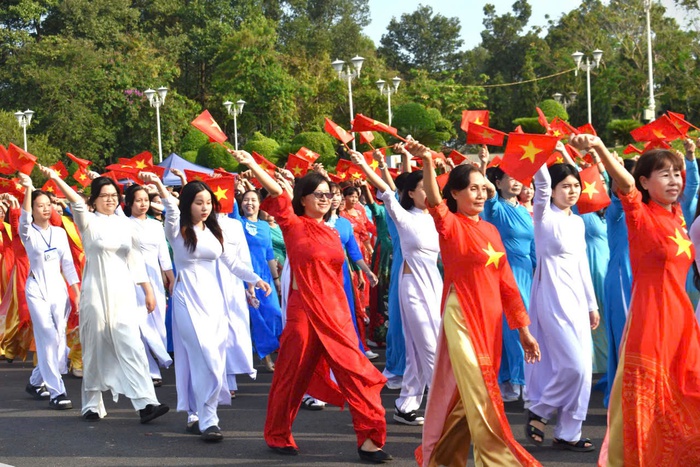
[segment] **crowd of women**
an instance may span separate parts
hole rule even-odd
[[[649,150],[635,161],[616,158],[597,136],[571,136],[570,145],[590,154],[613,201],[607,209],[578,216],[576,206],[582,191],[578,166],[561,143],[556,147],[566,162],[539,168],[531,185],[523,185],[496,166],[490,167],[486,146],[479,152],[479,163],[448,164],[415,140],[393,147],[401,156],[401,174],[394,176],[380,150],[373,153],[376,169],[357,151],[349,155],[365,176],[339,185],[330,181],[322,165],[297,180],[282,168],[273,176],[243,150],[230,153],[249,170],[238,177],[234,213],[221,213],[217,197],[206,183],[184,179],[181,190],[172,191],[154,173],[140,172],[139,181],[123,190],[114,180],[94,174],[88,199],[76,192],[53,170],[38,166],[63,194],[66,202],[33,187],[31,178],[20,174],[24,200],[0,193],[0,217],[10,220],[2,231],[0,290],[5,323],[1,346],[6,359],[23,358],[34,345],[37,361],[25,391],[57,410],[73,408],[62,380],[70,365],[82,375],[82,416],[93,423],[107,416],[101,393],[128,396],[144,424],[169,411],[153,390],[162,384],[160,369],[175,365],[178,410],[188,414],[184,430],[212,442],[223,440],[216,408],[236,397],[236,375],[256,376],[253,351],[273,374],[263,438],[280,455],[299,454],[291,427],[299,409],[321,410],[326,403],[350,408],[360,459],[378,464],[393,460],[384,450],[387,418],[379,394],[384,386],[400,390],[392,413],[395,423],[423,426],[423,439],[415,457],[422,466],[465,465],[471,448],[477,465],[540,465],[514,438],[503,403],[523,399],[527,412],[525,439],[536,446],[545,443],[545,425],[556,419],[551,447],[583,453],[597,449],[583,433],[594,373],[604,374],[600,382],[608,409],[608,433],[600,450],[599,465],[698,465],[700,458],[700,331],[692,303],[694,245],[700,238],[700,221],[692,223],[700,184],[693,141],[685,141],[686,157],[670,150]],[[386,366],[382,374],[370,361],[377,356],[369,347],[386,346]],[[419,414],[427,390],[425,414]]]

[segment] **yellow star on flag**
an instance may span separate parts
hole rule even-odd
[[[223,132],[217,122],[212,118],[211,119],[211,127],[216,128],[218,131],[223,133]]]
[[[223,189],[220,185],[214,193],[218,201],[219,200],[224,199],[228,199],[226,195],[228,189]]]
[[[589,196],[589,200],[592,199],[594,194],[596,194],[600,193],[598,189],[596,188],[597,184],[597,182],[590,183],[586,181],[584,181],[584,186],[585,186],[581,193],[583,193],[587,194]]]
[[[5,186],[9,186],[10,182],[9,180],[5,179],[0,179],[0,185]]]
[[[352,174],[352,178],[356,179],[360,179],[362,176],[359,172],[355,172]]]
[[[559,164],[564,163],[564,161],[563,156],[562,158],[561,156],[556,158],[556,163]]]
[[[30,159],[24,152],[20,152],[20,156],[19,157],[23,159],[26,159],[30,160]]]
[[[347,174],[343,172],[343,173],[338,174],[338,175],[341,179],[345,179],[347,175]]]
[[[686,221],[682,213],[680,215],[681,222],[681,226],[685,228],[687,226]]]
[[[562,134],[561,133],[558,129],[553,131],[553,136],[558,137]]]
[[[82,181],[86,180],[87,177],[86,176],[84,173],[81,173],[78,178],[79,178],[80,181]]]
[[[499,252],[494,250],[492,245],[490,242],[487,244],[487,248],[482,248],[482,250],[488,255],[488,259],[486,263],[485,267],[487,267],[491,264],[495,265],[496,269],[498,269],[499,265],[500,258],[506,254],[503,252]]]
[[[5,168],[9,167],[9,164],[6,162],[2,160],[0,160],[0,168]]]
[[[678,256],[684,253],[690,258],[692,257],[690,249],[692,245],[691,241],[684,238],[679,230],[676,227],[675,232],[675,236],[668,236],[668,238],[672,240],[678,247],[677,251],[676,256]]]
[[[370,168],[371,166],[372,170],[376,170],[379,164],[377,164],[379,163],[375,160],[374,159],[370,165]]]
[[[534,164],[535,158],[536,155],[542,152],[542,149],[540,149],[531,142],[530,140],[527,146],[519,146],[524,152],[520,160],[528,159],[532,163]]]
[[[479,125],[483,125],[483,123],[478,116],[477,119],[472,123]]]
[[[482,137],[486,139],[490,139],[493,138],[494,134],[488,131],[489,130],[484,130],[481,134]]]
[[[136,160],[136,168],[139,169],[143,169],[147,167],[146,162],[142,160],[138,160],[137,162]]]
[[[660,130],[656,129],[651,132],[659,139],[665,139],[666,137],[666,135]]]
[[[50,186],[46,188],[46,191],[49,192],[53,193],[54,191],[53,187],[51,186]]]
[[[299,176],[301,174],[302,170],[299,166],[295,166],[292,170],[293,171],[295,176]]]

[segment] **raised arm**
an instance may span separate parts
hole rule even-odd
[[[228,150],[238,162],[247,166],[265,189],[267,190],[270,196],[275,197],[279,196],[283,193],[283,189],[280,186],[254,159],[251,154],[242,150],[236,151]]]
[[[426,193],[427,203],[430,206],[437,206],[442,203],[442,198],[436,176],[431,152],[427,147],[415,141],[411,141],[406,145],[411,154],[422,159],[424,176],[423,181],[423,186]]]
[[[53,181],[64,194],[70,203],[83,203],[83,198],[68,185],[65,181],[61,179],[60,175],[54,170],[37,164],[37,166],[42,174]]]
[[[396,191],[396,187],[388,167],[385,156],[378,149],[373,152],[373,157],[378,163],[378,169],[380,170],[382,179],[390,188],[392,191]]]
[[[33,184],[31,178],[27,175],[20,172],[19,175],[20,183],[25,189],[25,194],[22,206],[23,211],[27,213],[31,216],[32,210],[32,202],[31,200],[34,189]]]
[[[635,185],[635,179],[612,155],[608,150],[600,138],[593,135],[584,134],[571,136],[570,144],[577,149],[584,150],[593,149],[599,156],[609,175],[615,183],[619,192],[624,195],[630,193]]]
[[[362,169],[365,174],[368,181],[371,184],[381,192],[384,192],[391,189],[375,172],[367,163],[363,155],[356,151],[350,151],[350,156],[353,163],[357,165]]]

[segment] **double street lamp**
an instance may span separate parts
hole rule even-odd
[[[23,112],[19,111],[14,114],[17,120],[19,125],[23,130],[24,146],[24,150],[27,151],[27,128],[30,124],[34,111],[28,110]]]
[[[237,120],[237,116],[241,114],[246,103],[244,100],[240,99],[235,104],[237,106],[233,107],[233,102],[229,101],[225,101],[223,104],[229,116],[233,116],[234,122],[234,144],[235,150],[238,150]]]
[[[350,60],[354,69],[352,69],[348,66],[344,67],[345,63],[344,61],[337,59],[331,63],[332,67],[338,74],[338,78],[341,80],[346,80],[347,82],[349,97],[350,121],[354,120],[354,115],[352,95],[352,87],[351,83],[354,78],[360,76],[360,72],[364,61],[364,57],[356,56]],[[352,144],[353,150],[356,150],[356,143],[353,137]]]
[[[588,123],[592,123],[591,98],[590,73],[591,70],[597,68],[600,64],[603,53],[601,49],[597,49],[592,52],[594,62],[590,62],[588,57],[586,57],[585,64],[582,60],[585,55],[581,52],[577,51],[571,55],[576,64],[576,77],[578,74],[578,70],[586,71],[587,77],[587,99]]]
[[[159,163],[161,163],[163,159],[162,154],[162,148],[161,129],[159,109],[162,104],[163,106],[167,93],[168,89],[165,87],[160,87],[156,90],[150,89],[150,88],[145,91],[144,92],[149,102],[151,107],[155,107],[156,111],[157,123],[158,148],[159,158]]]
[[[552,97],[555,101],[561,104],[567,110],[569,106],[574,103],[578,95],[575,91],[570,91],[566,97],[561,93],[558,92],[553,94]]]
[[[379,79],[381,80],[376,81],[376,84],[379,90],[380,94],[387,96],[388,102],[388,123],[390,127],[392,123],[391,96],[393,94],[398,92],[398,88],[402,80],[398,77],[394,77],[392,80],[393,86],[385,86],[386,81]]]

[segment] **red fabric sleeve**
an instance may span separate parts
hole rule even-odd
[[[433,218],[439,235],[446,239],[451,237],[454,224],[456,221],[455,216],[448,208],[445,201],[436,206],[428,208],[429,212]]]
[[[288,194],[285,192],[276,197],[269,197],[270,201],[268,201],[266,207],[269,214],[273,216],[283,232],[283,234],[301,221],[297,215],[294,212],[291,199]]]
[[[628,194],[623,194],[618,191],[617,195],[621,202],[626,218],[627,225],[634,225],[638,228],[647,217],[646,214],[647,207],[642,200],[642,194],[634,186]]]

